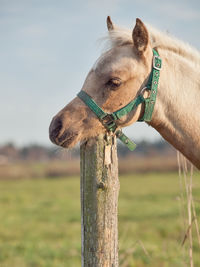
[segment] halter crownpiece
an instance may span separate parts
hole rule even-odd
[[[145,105],[145,109],[143,117],[137,121],[144,121],[149,122],[151,121],[154,108],[156,100],[158,84],[160,75],[160,71],[162,66],[162,61],[157,51],[153,49],[153,55],[152,70],[149,77],[146,87],[144,87],[139,95],[133,100],[125,106],[118,110],[112,113],[107,113],[102,110],[96,103],[85,91],[81,90],[77,95],[96,115],[107,130],[107,131],[112,132],[132,151],[136,148],[136,144],[132,141],[123,133],[121,129],[117,131],[117,127],[116,121],[122,117],[126,115],[136,108],[139,104],[144,103]],[[150,97],[144,98],[142,94],[144,90],[150,90]]]

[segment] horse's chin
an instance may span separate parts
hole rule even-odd
[[[78,142],[78,141],[67,140],[62,143],[58,145],[60,146],[67,149],[73,148]]]
[[[54,141],[55,144],[62,147],[67,149],[68,148],[73,148],[79,141],[79,135],[78,133],[74,133],[66,131],[60,136],[60,137],[55,140]]]
[[[90,138],[93,138],[97,136],[102,133],[104,133],[104,131],[96,131],[95,133],[91,132],[87,132],[87,134],[85,134],[81,132],[74,132],[67,130],[69,131],[65,131],[55,139],[51,140],[54,143],[59,146],[67,149],[71,149],[72,148],[80,142],[81,144],[83,143]]]

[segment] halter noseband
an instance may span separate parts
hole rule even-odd
[[[153,49],[153,55],[152,70],[149,77],[147,84],[141,91],[139,95],[133,100],[125,106],[118,110],[112,113],[107,113],[102,110],[96,103],[85,91],[81,90],[77,95],[95,114],[99,119],[100,121],[109,132],[115,133],[118,138],[132,151],[136,148],[136,144],[129,139],[121,130],[117,130],[117,126],[116,121],[122,117],[129,113],[136,108],[139,104],[144,103],[145,105],[145,109],[143,117],[138,121],[144,121],[149,122],[151,121],[154,108],[157,94],[158,83],[161,69],[162,65],[162,61],[157,51]],[[148,98],[144,98],[142,94],[144,90],[149,90],[150,94]]]

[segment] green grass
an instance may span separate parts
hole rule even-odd
[[[0,267],[44,266],[49,267],[53,266],[58,267],[64,266],[75,267],[81,266],[81,246],[79,178],[69,178],[67,179],[47,179],[0,181]],[[180,214],[180,190],[178,174],[139,174],[130,176],[124,176],[120,178],[121,185],[119,201],[119,238],[120,258],[121,266],[137,267],[148,266],[156,267],[169,266],[188,266],[188,240],[183,248],[181,245],[184,233],[183,224],[183,219]],[[195,176],[193,194],[196,201],[197,214],[200,220],[200,177]],[[194,266],[200,266],[199,247],[198,248],[194,230]]]

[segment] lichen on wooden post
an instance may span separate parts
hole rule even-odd
[[[107,134],[90,139],[81,145],[81,207],[82,255],[82,267],[118,267],[118,195],[119,191],[118,168],[118,164],[116,142],[116,138]]]

